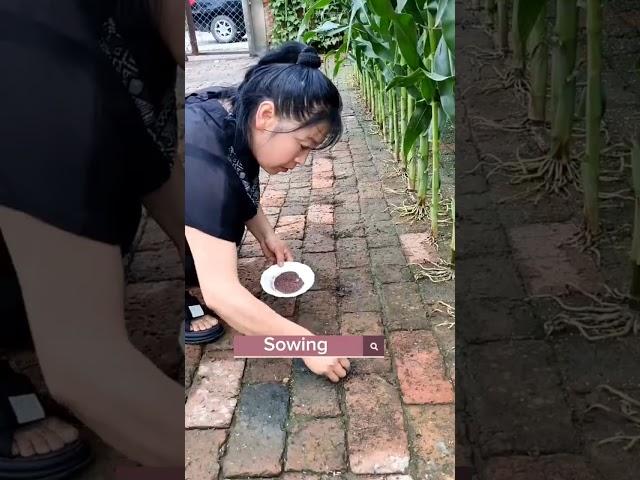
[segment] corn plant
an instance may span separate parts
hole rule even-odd
[[[355,0],[352,4],[348,22],[338,23],[332,21],[312,30],[309,26],[317,11],[329,7],[331,0],[308,1],[297,38],[306,42],[319,36],[340,35],[343,43],[327,55],[334,59],[334,76],[338,73],[346,60],[350,58],[355,67],[357,80],[373,119],[407,177],[408,188],[416,191],[415,205],[402,207],[405,213],[419,219],[430,214],[432,234],[437,237],[440,188],[440,130],[446,119],[455,122],[455,101],[454,97],[455,75],[454,63],[455,41],[455,0],[410,0],[395,2],[388,0]]]

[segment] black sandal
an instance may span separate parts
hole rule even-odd
[[[224,334],[224,327],[219,323],[208,329],[199,331],[192,331],[191,322],[207,315],[209,315],[217,318],[215,314],[209,309],[201,304],[197,298],[185,291],[185,331],[184,338],[185,344],[194,345],[209,343],[213,342],[219,338]]]
[[[33,386],[27,377],[16,373],[0,361],[0,480],[61,480],[69,477],[87,466],[93,458],[90,448],[85,442],[79,439],[66,445],[61,449],[45,454],[38,454],[27,457],[16,456],[12,455],[12,447],[15,431],[25,425],[45,419],[46,413],[36,394]]]

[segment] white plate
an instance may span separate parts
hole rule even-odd
[[[285,262],[282,267],[278,266],[277,264],[273,265],[263,272],[261,279],[261,285],[264,291],[269,294],[278,297],[286,298],[299,296],[309,290],[314,283],[315,279],[315,274],[308,266],[298,262]],[[297,273],[303,282],[303,286],[297,291],[290,294],[282,293],[275,289],[274,284],[275,279],[282,273],[291,271]]]

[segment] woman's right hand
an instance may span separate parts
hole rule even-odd
[[[303,357],[302,359],[309,369],[313,372],[319,375],[323,375],[330,379],[333,382],[338,382],[340,379],[345,377],[350,367],[350,363],[348,359],[335,357],[323,357],[315,356],[313,357]]]

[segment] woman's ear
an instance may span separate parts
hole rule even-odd
[[[277,122],[274,102],[270,100],[266,100],[261,102],[256,111],[255,118],[255,128],[258,130],[273,130]]]

